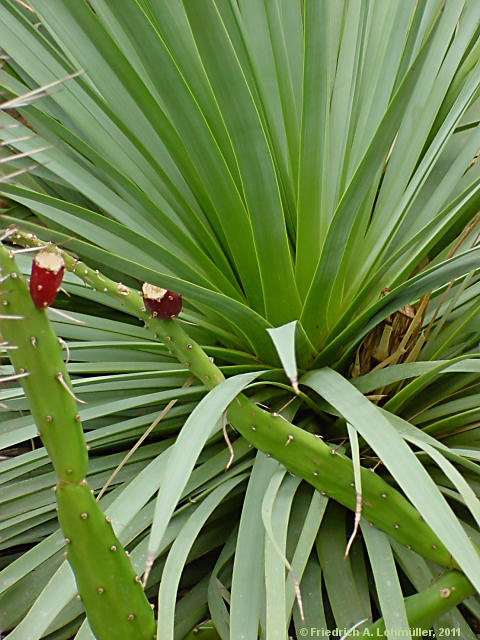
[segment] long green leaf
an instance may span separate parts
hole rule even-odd
[[[252,473],[248,486],[241,518],[233,571],[230,610],[230,640],[257,640],[258,636],[260,612],[260,600],[264,582],[264,528],[261,519],[261,507],[265,492],[278,465],[276,461],[259,452]]]
[[[174,615],[177,592],[180,579],[188,554],[194,542],[205,522],[223,499],[241,482],[245,479],[245,474],[231,479],[216,489],[201,503],[192,516],[185,524],[176,539],[168,555],[159,591],[159,608],[157,630],[157,636],[170,640],[174,639]]]
[[[153,559],[156,555],[160,546],[171,516],[193,469],[197,459],[206,441],[218,428],[218,422],[229,404],[242,389],[260,375],[255,372],[233,377],[213,389],[195,409],[185,424],[173,447],[163,473],[163,481],[157,497],[154,518],[149,538],[149,558]]]
[[[391,547],[387,535],[362,521],[361,528],[371,563],[381,610],[387,629],[394,631],[407,631],[409,627],[402,591]]]
[[[245,79],[215,3],[200,5],[196,2],[187,1],[185,5],[202,58],[235,146],[246,201],[253,231],[260,270],[267,317],[273,324],[282,324],[292,319],[299,312],[300,303],[293,274],[293,268],[277,180],[262,126]],[[221,61],[216,53],[220,49],[224,52]]]

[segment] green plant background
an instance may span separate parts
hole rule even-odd
[[[114,280],[137,290],[143,280],[182,293],[185,303],[179,323],[229,379],[253,401],[323,439],[354,462],[356,490],[360,492],[360,466],[371,469],[407,496],[478,591],[478,437],[479,359],[477,214],[480,182],[478,164],[470,165],[480,146],[478,119],[480,5],[474,0],[359,0],[355,2],[324,0],[93,0],[89,4],[75,0],[1,1],[0,30],[5,59],[0,78],[5,103],[0,116],[5,227],[14,222],[61,247]],[[68,272],[57,303],[71,318],[50,315],[55,332],[69,345],[68,369],[76,395],[89,403],[80,410],[90,454],[89,483],[97,493],[167,403],[177,401],[114,477],[100,501],[140,574],[149,550],[157,556],[145,593],[155,605],[160,589],[159,637],[184,639],[196,625],[212,620],[216,630],[201,630],[197,636],[250,640],[295,637],[302,628],[329,629],[371,624],[382,616],[386,629],[406,629],[415,596],[426,627],[457,629],[461,638],[475,638],[480,612],[478,596],[467,597],[460,608],[437,610],[440,585],[432,604],[429,586],[443,569],[363,521],[346,560],[343,555],[354,524],[351,511],[325,495],[302,480],[301,470],[293,476],[228,426],[236,456],[225,473],[230,455],[222,434],[221,410],[213,410],[204,384],[154,336],[120,300]],[[1,391],[0,447],[6,456],[0,467],[1,528],[0,627],[14,640],[91,637],[69,567],[63,561],[63,541],[55,516],[54,475],[20,388],[8,382]],[[358,347],[373,328],[431,291],[423,326],[426,341],[412,359],[352,378]],[[301,621],[292,576],[282,558],[287,557],[299,582],[305,618]],[[173,512],[154,508],[157,490]],[[19,266],[28,274],[31,257],[18,253]],[[297,397],[290,384],[297,373],[303,394]],[[183,448],[174,465],[168,460],[180,440]],[[13,373],[5,350],[1,374]]]

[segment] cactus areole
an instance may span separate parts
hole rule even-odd
[[[55,299],[61,285],[65,267],[63,257],[58,253],[44,250],[39,252],[33,260],[29,286],[31,297],[36,307],[42,309],[51,305]]]
[[[180,294],[152,285],[148,283],[144,283],[142,289],[142,295],[146,310],[154,317],[158,317],[162,319],[174,318],[180,313],[182,306],[182,298]]]

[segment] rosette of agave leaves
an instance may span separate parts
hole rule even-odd
[[[227,380],[211,392],[163,338],[159,339],[116,297],[67,270],[54,305],[65,315],[49,314],[63,346],[75,394],[84,400],[80,412],[90,452],[89,482],[139,572],[154,557],[145,592],[156,611],[159,639],[278,640],[341,633],[435,633],[473,640],[480,621],[480,507],[479,246],[480,177],[476,157],[480,144],[480,3],[471,0],[4,0],[0,4],[3,106],[0,111],[2,230],[14,223],[25,235],[34,234],[117,283],[118,291],[140,291],[144,282],[183,296],[183,310],[176,321],[219,368]],[[2,343],[0,510],[0,629],[13,640],[92,638],[67,564],[55,512],[54,477],[20,387],[12,380],[7,345]],[[319,438],[352,472],[339,494],[342,464],[319,484],[311,475],[309,446],[295,461],[287,459],[291,444],[271,430],[267,445],[257,450],[254,435],[231,424],[225,411],[242,389],[250,402]],[[390,491],[415,507],[415,519],[403,515],[383,526]],[[417,522],[429,527],[422,541],[434,551],[441,544],[449,560],[438,564],[433,553],[416,554]],[[368,473],[386,488],[372,503]],[[16,255],[22,269],[29,274],[32,252]]]

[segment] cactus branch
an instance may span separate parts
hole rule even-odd
[[[277,414],[270,413],[253,403],[244,394],[240,394],[231,404],[227,414],[228,420],[236,430],[258,449],[273,456],[291,472],[305,479],[323,494],[331,497],[354,512],[357,507],[352,461],[314,435],[292,424]],[[361,483],[363,496],[362,513],[366,520],[386,532],[402,544],[440,565],[451,568],[456,566],[447,549],[406,498],[379,476],[365,468],[361,468]],[[201,347],[190,338],[177,320],[151,316],[145,309],[142,298],[139,294],[108,278],[62,251],[66,269],[74,272],[88,285],[107,294],[123,303],[128,310],[144,322],[190,372],[202,382],[207,389],[211,389],[225,380],[222,372],[206,354]],[[40,246],[44,244],[33,235],[17,232],[11,239],[24,246]]]
[[[453,607],[459,604],[466,598],[472,595],[476,591],[464,575],[456,571],[451,571],[442,575],[427,589],[405,599],[405,606],[412,637],[422,637],[422,630],[428,630],[439,617]],[[368,635],[377,638],[384,638],[391,637],[392,633],[385,629],[385,623],[383,617],[368,628]]]
[[[7,291],[0,293],[0,302],[11,309],[12,316],[0,316],[0,329],[7,344],[19,348],[7,351],[16,373],[8,378],[18,380],[22,384],[41,437],[51,459],[58,479],[56,489],[59,521],[65,536],[67,548],[66,554],[74,572],[79,593],[83,601],[89,622],[97,640],[152,640],[156,631],[153,612],[126,554],[93,496],[85,479],[88,461],[87,450],[76,402],[63,358],[62,349],[44,310],[35,306],[27,286],[16,265],[13,253],[0,244],[0,263],[3,277],[9,275]]]

